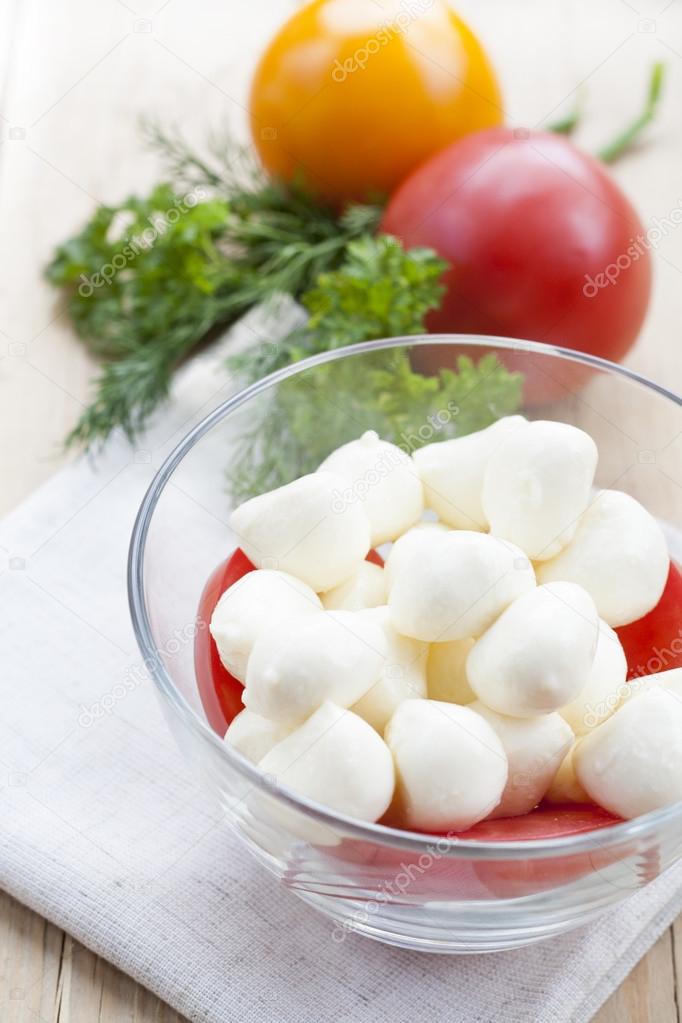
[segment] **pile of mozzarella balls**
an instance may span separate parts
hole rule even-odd
[[[430,444],[411,455],[370,432],[334,451],[315,472],[244,503],[233,512],[231,524],[240,547],[256,567],[221,596],[209,626],[224,666],[244,684],[244,709],[227,729],[226,742],[282,785],[337,812],[408,829],[442,833],[463,831],[484,818],[524,815],[541,802],[592,802],[626,819],[682,798],[682,672],[669,672],[626,686],[626,659],[614,628],[641,618],[660,601],[670,564],[666,544],[658,522],[632,497],[620,491],[593,489],[598,453],[592,437],[572,425],[511,416],[471,435]],[[374,547],[385,557],[384,567],[365,558]]]

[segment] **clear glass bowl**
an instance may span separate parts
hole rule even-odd
[[[532,418],[554,418],[584,427],[601,449],[597,485],[626,490],[671,528],[672,543],[681,520],[681,398],[621,367],[583,354],[531,343],[483,337],[433,336],[367,343],[303,361],[249,387],[220,406],[187,435],[159,470],[142,504],[131,540],[129,587],[132,617],[141,651],[154,678],[168,722],[180,746],[222,804],[229,824],[262,864],[305,901],[332,918],[331,936],[341,941],[349,929],[397,946],[434,952],[467,953],[514,948],[581,926],[659,875],[679,856],[682,837],[681,804],[599,831],[549,840],[494,842],[466,841],[395,830],[346,818],[289,792],[225,745],[207,724],[198,694],[193,665],[193,641],[199,596],[210,574],[237,546],[227,523],[232,503],[226,477],[235,448],[276,401],[291,414],[306,400],[311,449],[320,444],[316,423],[339,423],[331,448],[373,426],[354,409],[349,417],[325,406],[337,380],[342,406],[354,381],[366,391],[369,369],[394,369],[396,352],[453,365],[459,353],[485,348],[524,373],[531,383],[530,406],[522,410]],[[499,393],[484,379],[473,394],[462,397],[456,416],[485,401],[495,417]],[[286,414],[280,428],[283,448],[290,443]],[[538,398],[551,396],[552,401],[538,408]]]

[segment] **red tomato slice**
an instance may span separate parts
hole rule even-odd
[[[387,879],[387,889],[399,893],[409,891],[410,897],[478,899],[494,897],[513,898],[562,886],[582,876],[603,869],[624,853],[598,848],[587,852],[544,859],[489,860],[454,859],[445,855],[445,847],[440,846],[441,836],[430,836],[423,851],[401,850],[354,839],[346,839],[334,849],[333,855],[348,862],[361,863],[368,876],[378,880]],[[523,816],[482,822],[453,837],[490,842],[540,840],[568,836],[605,828],[619,822],[618,818],[597,807],[564,806],[536,809]]]
[[[585,806],[567,805],[558,807],[539,807],[529,813],[516,817],[495,819],[482,821],[455,837],[462,839],[486,841],[512,841],[543,840],[573,835],[609,826],[619,822],[619,818],[596,806]]]
[[[505,898],[516,898],[556,888],[574,881],[583,876],[606,868],[624,853],[597,847],[591,851],[544,859],[488,860],[473,863],[479,881],[495,896]],[[543,840],[571,836],[606,828],[620,822],[618,818],[597,806],[567,806],[546,808],[540,807],[528,814],[518,817],[481,822],[458,837],[484,841],[508,841]]]
[[[641,619],[615,630],[624,648],[628,665],[628,680],[682,666],[682,575],[678,567],[671,561],[669,574],[664,591],[657,606]]]
[[[195,637],[194,660],[198,689],[203,707],[210,725],[219,735],[223,736],[229,724],[243,708],[242,698],[243,684],[228,672],[221,662],[215,642],[208,628],[215,607],[221,595],[246,574],[256,568],[238,547],[226,561],[220,564],[210,577],[201,595],[197,617],[198,630]],[[374,549],[368,553],[366,560],[383,567],[384,560]]]
[[[236,549],[231,556],[216,569],[210,577],[201,595],[197,618],[198,629],[195,637],[194,660],[198,689],[203,707],[210,725],[222,737],[233,719],[243,708],[242,697],[243,684],[229,673],[220,660],[217,647],[208,627],[215,607],[221,595],[231,586],[249,572],[256,568],[240,549]]]

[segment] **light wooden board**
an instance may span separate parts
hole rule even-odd
[[[71,234],[98,201],[115,200],[156,180],[155,160],[140,150],[136,120],[144,112],[181,124],[188,137],[200,141],[210,130],[226,123],[243,133],[246,86],[252,60],[273,26],[298,5],[292,0],[258,0],[257,4],[217,0],[0,0],[0,510],[10,509],[65,461],[59,443],[84,404],[95,367],[74,336],[55,296],[42,281],[41,271],[55,243]],[[678,0],[600,0],[599,5],[570,0],[492,0],[485,4],[464,0],[456,6],[483,35],[502,77],[510,119],[516,126],[535,127],[573,104],[578,86],[585,92],[588,114],[579,139],[589,148],[609,135],[638,104],[650,61],[664,58],[670,67],[665,107],[646,144],[615,170],[647,222],[668,216],[681,202],[682,131],[679,116],[682,75],[682,9]],[[6,896],[0,896],[0,1018],[3,1023],[176,1023],[181,1017],[58,930]],[[679,333],[682,313],[682,229],[672,228],[657,246],[655,299],[643,335],[629,362],[636,368],[677,389],[682,385]],[[675,993],[682,969],[682,926],[679,922],[664,935],[598,1015],[599,1023],[682,1023]]]

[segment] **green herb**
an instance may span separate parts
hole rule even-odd
[[[100,207],[80,233],[59,247],[46,271],[50,281],[68,292],[68,309],[80,338],[105,363],[92,400],[66,441],[89,446],[101,443],[118,427],[133,439],[167,395],[176,367],[218,328],[225,328],[253,307],[284,294],[302,301],[310,321],[280,342],[246,352],[231,363],[245,382],[305,356],[365,340],[420,332],[426,312],[440,302],[443,264],[428,250],[404,251],[396,240],[374,237],[381,215],[380,206],[352,205],[340,213],[321,205],[298,186],[286,187],[265,178],[246,154],[227,141],[212,143],[205,158],[194,153],[180,137],[148,124],[147,137],[163,157],[174,183],[159,184],[147,197],[130,197],[118,206]],[[237,462],[235,478],[242,493],[266,488],[317,463],[342,437],[357,436],[359,422],[394,438],[436,410],[458,403],[483,380],[499,382],[499,409],[510,407],[519,388],[515,378],[490,363],[463,363],[458,372],[428,378],[412,371],[405,351],[362,360],[367,372],[359,386],[351,363],[330,367],[280,388],[277,408],[254,429],[254,440]],[[463,432],[495,418],[495,408],[479,400],[482,390],[466,411],[457,413],[447,430]],[[313,404],[309,390],[313,385],[321,426],[313,441],[305,425]],[[284,421],[294,426],[284,437],[277,432]]]
[[[231,491],[238,500],[269,490],[316,468],[332,449],[370,429],[410,450],[434,440],[470,433],[517,409],[521,400],[522,376],[507,371],[492,354],[477,362],[461,356],[456,367],[428,377],[412,370],[407,347],[370,353],[317,367],[279,384],[275,391],[258,399],[250,412],[249,427],[232,459],[229,477]],[[320,352],[363,341],[422,333],[426,313],[439,304],[443,289],[440,280],[446,265],[429,249],[414,249],[406,252],[394,238],[382,236],[350,242],[344,264],[337,271],[321,275],[316,286],[301,298],[310,315],[308,325],[268,348],[269,356],[246,354],[229,361],[245,381],[286,364]]]
[[[102,441],[117,427],[133,439],[166,395],[176,367],[216,328],[228,326],[251,308],[281,292],[297,297],[314,284],[320,273],[341,263],[348,241],[375,230],[380,213],[379,207],[356,205],[339,214],[320,206],[298,188],[285,188],[244,169],[244,160],[236,150],[232,166],[227,156],[214,167],[189,154],[180,140],[168,138],[157,130],[154,141],[163,150],[187,191],[162,183],[146,198],[131,197],[118,206],[100,207],[82,232],[59,247],[46,271],[49,280],[69,293],[68,310],[78,333],[94,354],[108,360],[96,385],[94,396],[67,441],[88,446]]]

